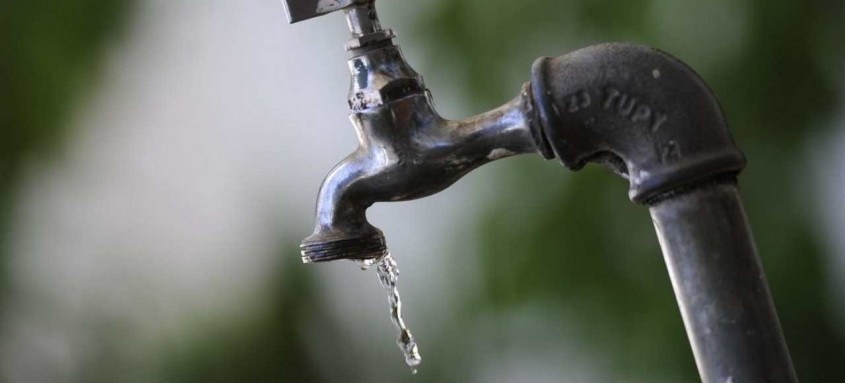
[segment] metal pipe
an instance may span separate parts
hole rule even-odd
[[[751,382],[783,383],[798,382],[788,351],[735,181],[732,177],[707,184],[652,204],[650,211],[702,381],[706,383],[728,383]]]
[[[711,91],[691,69],[673,57],[651,48],[627,44],[604,44],[583,49],[554,59],[542,58],[535,63],[532,78],[534,100],[548,145],[567,167],[577,170],[589,162],[600,162],[630,181],[629,198],[649,206],[702,381],[708,383],[764,382],[769,383],[798,382],[794,371],[734,179],[746,162],[729,134],[723,114]]]

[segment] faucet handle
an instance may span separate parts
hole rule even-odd
[[[391,40],[396,36],[391,29],[382,29],[375,6],[375,0],[283,0],[290,24],[338,11],[343,10],[346,16],[348,26],[353,37],[345,46],[346,51],[354,51],[364,47]]]
[[[290,23],[294,23],[348,8],[352,6],[364,4],[372,2],[374,0],[283,0],[287,14]]]

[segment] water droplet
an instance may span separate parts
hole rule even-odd
[[[367,270],[377,262],[377,259],[370,258],[372,259],[358,259],[354,260],[362,270],[366,271]]]

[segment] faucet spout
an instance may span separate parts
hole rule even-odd
[[[377,202],[404,201],[425,197],[445,189],[472,170],[486,163],[514,155],[541,151],[541,134],[532,105],[530,87],[527,83],[516,98],[494,110],[462,120],[447,120],[437,114],[427,94],[420,92],[374,107],[367,108],[353,113],[350,118],[358,133],[359,147],[332,170],[321,186],[316,209],[316,226],[313,234],[304,240],[301,247],[304,262],[317,262],[344,259],[364,260],[378,258],[387,254],[386,242],[381,231],[369,223],[366,217],[366,208]]]

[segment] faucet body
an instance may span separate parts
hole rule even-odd
[[[556,158],[573,171],[590,162],[601,163],[629,181],[629,199],[649,207],[702,380],[706,383],[741,382],[793,383],[797,380],[738,191],[736,178],[746,160],[734,143],[717,100],[701,78],[682,62],[658,50],[633,44],[599,44],[556,58],[539,58],[532,68],[531,81],[525,84],[515,99],[492,111],[463,120],[448,120],[438,116],[422,77],[410,67],[393,41],[393,31],[381,29],[372,0],[301,0],[293,6],[286,0],[292,22],[343,8],[353,36],[346,49],[353,53],[348,65],[352,74],[349,97],[350,117],[358,135],[359,147],[332,170],[321,186],[317,203],[315,231],[301,245],[303,262],[318,262],[345,259],[371,261],[388,254],[383,233],[366,220],[366,209],[376,202],[409,200],[435,194],[484,163],[518,154],[536,153],[547,159]]]
[[[316,209],[317,221],[314,233],[304,241],[302,246],[304,261],[309,262],[327,261],[338,259],[368,259],[382,257],[386,252],[385,242],[380,230],[367,223],[365,210],[375,202],[404,201],[428,196],[444,189],[472,170],[488,162],[518,154],[536,152],[537,148],[531,128],[532,124],[527,91],[514,100],[492,111],[463,120],[447,120],[437,114],[427,94],[421,93],[408,96],[387,105],[360,111],[350,115],[359,139],[359,147],[332,170],[321,186]]]
[[[435,111],[431,97],[420,76],[406,63],[399,47],[391,43],[392,33],[385,33],[386,38],[372,45],[354,48],[349,64],[352,77],[349,94],[350,118],[358,136],[359,146],[330,172],[320,188],[316,211],[317,220],[314,233],[303,241],[301,248],[304,262],[316,262],[346,259],[368,260],[384,256],[388,252],[382,232],[367,221],[365,210],[375,202],[403,201],[424,197],[441,191],[472,170],[488,162],[518,154],[538,152],[542,133],[533,109],[528,85],[511,101],[487,113],[461,120],[446,120]]]

